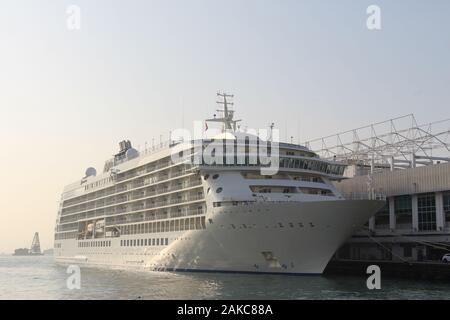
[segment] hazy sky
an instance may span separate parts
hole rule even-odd
[[[88,166],[95,166],[100,172],[104,161],[115,152],[121,139],[128,138],[137,146],[183,125],[189,128],[192,121],[210,117],[215,111],[216,90],[225,90],[235,94],[237,115],[251,128],[264,128],[273,121],[283,134],[287,126],[289,136],[306,140],[412,112],[421,123],[450,117],[450,1],[364,1],[239,0],[119,1],[86,1],[0,0],[0,116],[2,182],[0,186],[0,252],[12,252],[14,248],[30,245],[34,231],[39,231],[43,248],[52,247],[57,205],[63,186],[80,178]],[[381,8],[382,31],[369,31],[366,26],[366,8],[375,3]],[[73,3],[81,8],[81,30],[68,30],[66,8]]]

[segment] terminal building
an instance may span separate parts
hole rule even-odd
[[[348,166],[345,174],[346,178],[336,183],[337,188],[344,194],[385,194],[387,199],[385,207],[372,217],[362,229],[355,233],[335,255],[335,259],[390,261],[440,261],[443,255],[450,252],[450,119],[419,126],[412,114],[307,142],[306,145],[323,157],[345,162]]]

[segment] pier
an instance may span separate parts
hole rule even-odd
[[[428,262],[398,262],[388,261],[366,260],[331,260],[325,270],[324,275],[337,275],[360,276],[367,276],[367,267],[371,265],[376,265],[380,267],[382,277],[384,276],[398,278],[429,280],[450,280],[450,263]]]

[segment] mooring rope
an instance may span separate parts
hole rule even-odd
[[[367,234],[369,238],[370,239],[385,249],[393,255],[395,256],[404,262],[410,263],[408,262],[411,262],[407,260],[400,256],[396,254],[389,248],[385,246],[380,242],[376,240],[371,236],[369,232]]]
[[[405,238],[409,240],[409,242],[414,242],[438,249],[446,251],[446,252],[450,252],[450,251],[447,247],[443,247],[431,244],[429,244],[433,242],[427,242],[429,243],[422,241],[413,239],[407,236],[402,235],[394,232],[395,235],[401,237]],[[370,229],[366,227],[362,228],[369,232],[367,232],[367,236],[373,241],[390,252],[392,254],[400,259],[405,262],[409,262],[409,261],[394,253],[392,250],[385,246],[370,235]]]

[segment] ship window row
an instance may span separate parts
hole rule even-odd
[[[328,189],[316,188],[300,187],[299,189],[301,193],[312,195],[332,196],[336,196],[335,195],[332,191]]]
[[[345,167],[344,165],[332,164],[326,162],[314,160],[305,159],[285,158],[280,158],[279,163],[280,168],[286,168],[301,169],[322,172],[328,174],[336,175],[340,176],[344,174]]]
[[[111,241],[109,240],[105,241],[88,241],[78,242],[78,247],[84,247],[82,248],[89,247],[111,247]]]
[[[258,149],[264,149],[270,155],[272,151],[273,147],[271,141],[261,141],[258,139],[252,139],[252,137],[247,137],[244,139],[231,140],[225,139],[212,139],[208,141],[200,147],[191,148],[191,152],[190,155],[198,154],[199,153],[206,148],[213,149],[212,154],[214,155],[216,149],[221,150],[223,154],[226,154],[227,152],[236,154],[241,153],[258,153]],[[287,149],[283,148],[283,145],[288,145],[298,147],[298,145],[281,143],[277,143],[280,154],[293,155],[297,156],[310,157],[317,157],[316,153],[306,150],[299,150]],[[182,154],[188,153],[187,150]]]
[[[77,238],[78,234],[78,233],[76,230],[75,232],[57,233],[55,233],[55,240],[75,239]]]
[[[111,183],[113,180],[113,178],[112,177],[108,177],[95,182],[90,183],[86,185],[85,184],[84,190],[86,191],[91,190],[95,188],[102,187],[106,185]]]
[[[190,218],[160,221],[132,225],[120,226],[120,235],[130,235],[152,233],[157,233],[179,231],[195,230],[199,230],[206,229],[205,217],[204,216],[200,217],[194,217]]]
[[[280,180],[289,180],[300,181],[320,183],[324,183],[323,179],[321,177],[313,175],[307,174],[290,174],[280,173],[273,175],[263,175],[257,172],[242,172],[241,175],[246,179],[259,180],[257,179],[266,180],[273,180],[271,179]]]
[[[296,181],[301,181],[319,183],[324,183],[323,179],[320,177],[308,175],[294,175],[293,174],[292,179]]]
[[[135,239],[121,240],[120,242],[120,246],[125,247],[129,247],[150,246],[167,246],[169,242],[169,238],[150,238],[148,239]]]
[[[280,151],[280,155],[281,154],[285,153],[283,154],[294,156],[311,157],[315,157],[316,155],[312,153],[307,153],[299,151],[285,150],[287,151]]]
[[[225,201],[221,202],[215,202],[213,203],[213,207],[231,206],[240,206],[244,205],[249,206],[247,205],[253,204],[256,202],[254,201]]]
[[[290,179],[288,175],[286,174],[265,175],[263,175],[257,172],[242,172],[241,175],[246,179],[254,179],[252,180],[259,179],[273,179],[284,180],[288,180]]]
[[[296,187],[284,186],[250,186],[251,191],[257,193],[298,193],[297,189]]]
[[[335,195],[331,190],[327,189],[320,188],[302,187],[279,186],[250,186],[251,191],[255,193],[280,193],[287,194],[296,193],[300,193],[312,195],[333,196]]]
[[[224,188],[220,187],[216,189],[216,193],[220,193],[224,190],[222,189]],[[208,186],[206,194],[207,192],[208,196],[211,192],[211,188],[209,187]]]
[[[338,164],[333,164],[318,160],[291,158],[280,157],[278,160],[279,162],[279,168],[294,169],[299,169],[320,172],[324,173],[338,176],[342,176],[344,172],[346,166]],[[241,166],[247,166],[268,167],[268,165],[261,163],[260,158],[254,159],[250,158],[246,156],[241,163],[231,160],[231,164],[226,161],[220,163],[218,162],[208,163],[204,162],[200,165],[207,166],[221,166],[225,167],[232,166],[230,167]]]
[[[218,179],[220,175],[218,174],[214,174],[212,177],[213,180],[217,180]],[[205,182],[207,179],[208,181],[209,175],[209,174],[205,174],[204,177]]]

